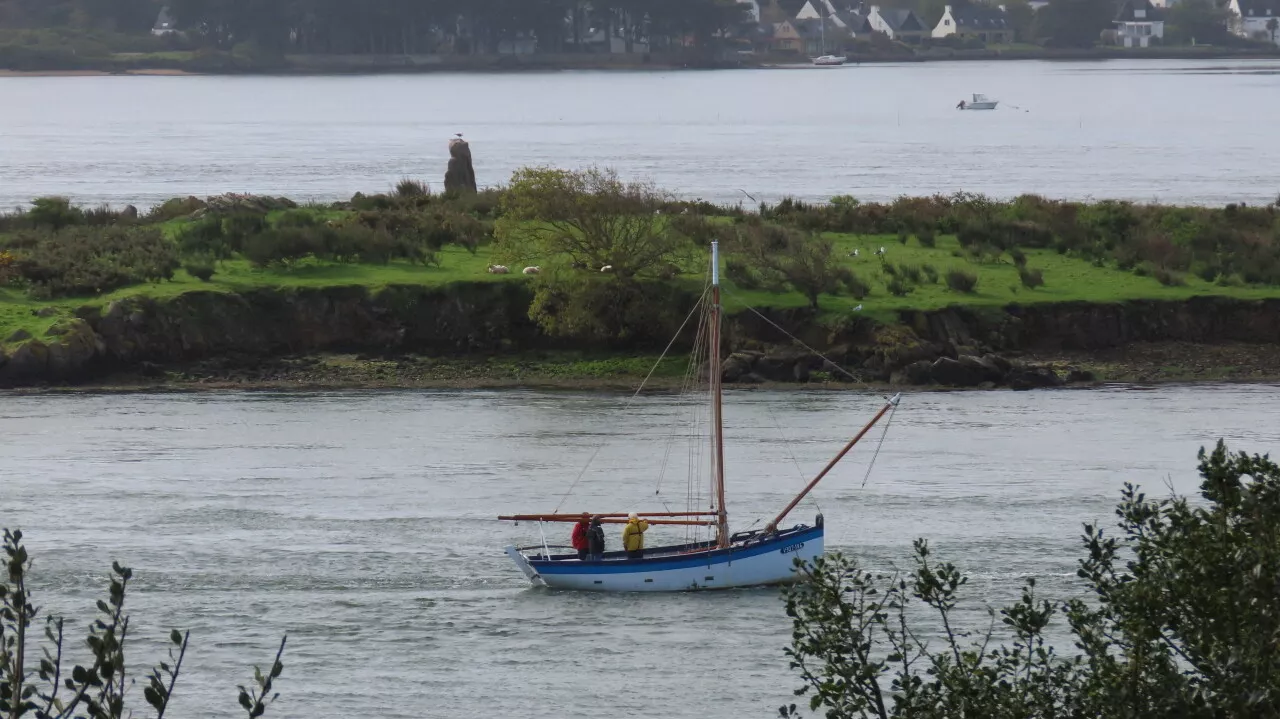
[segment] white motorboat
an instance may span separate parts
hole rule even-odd
[[[982,94],[972,94],[972,101],[966,101],[962,100],[957,106],[958,109],[967,110],[995,110],[999,101],[988,97]]]
[[[824,55],[816,58],[812,58],[812,63],[817,66],[839,66],[844,64],[848,61],[846,56]]]

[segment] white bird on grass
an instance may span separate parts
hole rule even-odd
[[[860,304],[855,307],[854,307],[852,311],[857,312],[861,311],[863,308],[863,306],[864,305]]]

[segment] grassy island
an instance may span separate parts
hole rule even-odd
[[[709,242],[719,238],[725,255],[726,310],[743,318],[734,349],[764,351],[785,340],[751,331],[747,307],[790,322],[788,331],[828,346],[932,343],[951,353],[1113,350],[1128,340],[1010,339],[1009,314],[1087,307],[1174,306],[1228,300],[1265,315],[1246,321],[1257,332],[1170,329],[1166,337],[1146,326],[1129,331],[1129,340],[1245,343],[1259,351],[1273,341],[1269,301],[1280,299],[1280,210],[1276,206],[1178,207],[1117,202],[1075,203],[1025,196],[1004,202],[967,194],[864,203],[846,196],[815,206],[793,201],[751,208],[685,202],[645,183],[624,183],[608,171],[567,172],[520,170],[506,188],[478,193],[435,195],[420,183],[404,180],[394,192],[302,207],[286,199],[231,195],[175,199],[141,213],[131,208],[80,208],[61,198],[39,198],[28,209],[0,216],[0,366],[23,353],[43,353],[81,333],[126,332],[107,320],[128,308],[138,332],[190,333],[194,317],[170,319],[163,330],[146,323],[158,310],[222,295],[266,303],[264,292],[291,297],[357,291],[365,304],[390,304],[392,314],[415,302],[445,323],[436,302],[469,305],[475,312],[431,329],[400,328],[400,339],[362,340],[329,334],[265,351],[274,357],[345,352],[307,370],[320,383],[342,375],[360,384],[500,383],[542,378],[563,381],[633,378],[644,373],[703,286]],[[109,365],[116,372],[143,361],[169,365],[206,361],[235,345],[221,344],[152,353],[114,349],[97,337],[97,350],[117,355]],[[408,370],[367,372],[372,354],[416,356]],[[944,338],[930,314],[960,311],[969,329]],[[1235,376],[1212,365],[1188,376]],[[1162,366],[1156,378],[1181,376],[1183,368]],[[1173,320],[1180,327],[1224,322]],[[1123,361],[1103,374],[1123,378]],[[1048,321],[1021,317],[1018,327]],[[1255,366],[1242,376],[1265,375]],[[682,373],[674,365],[658,375]]]

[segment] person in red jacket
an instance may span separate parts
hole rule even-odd
[[[571,540],[571,545],[577,551],[579,560],[586,560],[589,546],[588,542],[589,516],[587,513],[583,513],[582,517],[575,525],[572,531]]]

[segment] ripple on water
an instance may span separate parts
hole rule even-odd
[[[795,682],[782,652],[790,632],[774,589],[663,596],[586,594],[531,589],[500,551],[506,543],[538,541],[537,525],[496,523],[497,513],[554,507],[602,438],[609,440],[569,504],[601,506],[636,497],[621,509],[684,505],[684,474],[667,475],[656,499],[655,445],[665,447],[667,419],[686,414],[673,397],[642,398],[625,414],[625,396],[564,393],[380,392],[376,393],[6,396],[0,418],[0,520],[25,529],[36,561],[34,588],[45,607],[84,622],[105,590],[111,558],[135,567],[133,610],[139,657],[160,657],[168,627],[191,628],[193,649],[174,709],[184,717],[218,717],[235,708],[234,687],[272,657],[281,634],[290,633],[280,713],[292,716],[446,716],[595,717],[641,706],[688,718],[763,716],[788,700]],[[971,574],[960,616],[966,630],[983,631],[992,623],[986,607],[1013,601],[1029,577],[1044,596],[1067,597],[1079,588],[1074,573],[1082,521],[1108,521],[1122,481],[1194,491],[1194,452],[1220,435],[1248,450],[1274,450],[1280,431],[1271,420],[1279,388],[1231,385],[1128,391],[908,395],[868,479],[869,450],[858,449],[815,493],[827,521],[828,547],[853,553],[865,567],[888,573],[909,571],[911,540],[926,535],[937,556],[955,561]],[[862,416],[875,398],[758,392],[726,398],[732,444],[727,466],[735,519],[745,524],[770,515],[847,439],[851,416]],[[569,528],[553,527],[547,540],[564,544]],[[795,438],[793,462],[779,435]],[[688,463],[678,443],[672,467]],[[806,505],[796,516],[806,521],[817,509]]]

